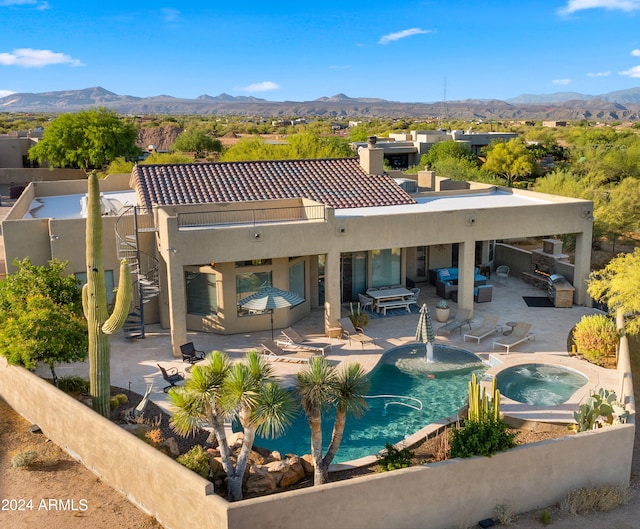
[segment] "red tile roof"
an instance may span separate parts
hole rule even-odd
[[[337,209],[363,207],[372,207],[415,203],[414,199],[408,194],[388,175],[369,175],[364,172],[356,158],[326,159],[201,163],[196,164],[136,165],[131,174],[142,206],[195,204],[293,198],[307,198]]]

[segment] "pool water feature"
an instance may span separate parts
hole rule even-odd
[[[348,415],[342,442],[333,463],[345,462],[374,454],[384,448],[385,443],[396,443],[434,422],[456,414],[466,403],[468,394],[468,383],[473,372],[480,376],[488,369],[473,353],[457,348],[435,344],[432,362],[426,362],[426,351],[423,345],[404,346],[391,350],[385,354],[371,374],[371,388],[367,396],[368,411],[359,420]],[[275,439],[256,438],[256,445],[285,454],[290,453],[301,455],[310,453],[310,433],[306,416],[301,411],[295,422],[287,431],[285,436]],[[334,415],[327,413],[323,420],[323,450],[326,450],[331,438]]]
[[[525,364],[506,368],[496,375],[498,388],[503,396],[521,403],[539,406],[554,406],[566,402],[574,393],[589,381],[585,376],[573,370],[563,367],[545,364]]]

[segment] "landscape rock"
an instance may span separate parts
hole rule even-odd
[[[171,456],[175,458],[180,455],[180,449],[177,441],[174,437],[170,437],[161,443],[161,445],[167,448]]]
[[[290,465],[288,469],[282,476],[279,482],[279,486],[282,488],[285,488],[295,484],[302,480],[306,476],[305,471],[303,465],[298,461],[297,461]]]
[[[261,494],[266,492],[275,490],[277,487],[275,478],[267,471],[263,468],[255,466],[251,466],[248,470],[249,475],[245,485],[248,494]]]
[[[299,460],[304,469],[305,473],[310,474],[314,473],[314,465],[312,456],[309,454],[305,454],[305,455],[300,457]]]

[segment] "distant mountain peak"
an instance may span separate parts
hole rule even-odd
[[[333,119],[357,119],[381,116],[403,118],[409,117],[431,119],[439,118],[494,120],[580,120],[586,117],[603,121],[619,120],[640,121],[640,87],[595,96],[568,92],[538,95],[526,94],[510,100],[478,99],[429,103],[421,102],[402,102],[363,97],[353,98],[342,93],[309,101],[270,101],[252,96],[234,96],[222,93],[214,97],[205,94],[193,99],[163,95],[148,97],[138,97],[116,94],[99,86],[77,90],[72,90],[38,93],[14,93],[0,98],[0,112],[72,112],[99,106],[128,114],[203,114],[259,116],[263,117],[290,116],[300,117],[323,116]]]

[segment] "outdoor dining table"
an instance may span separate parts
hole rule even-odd
[[[398,287],[392,288],[371,291],[367,291],[368,296],[374,299],[374,307],[378,313],[380,308],[386,306],[384,305],[395,301],[399,302],[399,306],[405,306],[409,312],[410,310],[408,300],[408,298],[413,297],[413,292],[403,287]],[[386,314],[386,309],[384,311]]]

